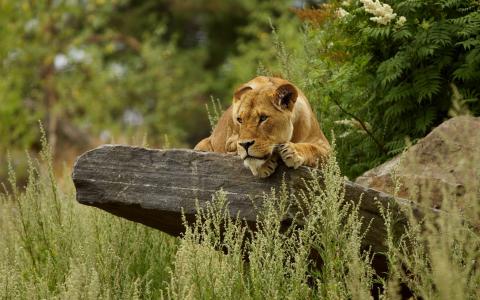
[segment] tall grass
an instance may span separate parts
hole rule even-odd
[[[186,230],[180,241],[151,229],[76,203],[71,178],[54,179],[49,152],[44,150],[39,161],[29,159],[29,181],[23,192],[16,189],[14,170],[10,169],[10,192],[0,196],[0,299],[7,299],[237,299],[370,299],[372,286],[379,280],[370,264],[371,253],[361,247],[368,225],[359,214],[359,203],[344,198],[343,179],[334,155],[308,185],[308,189],[300,195],[290,195],[284,185],[264,197],[263,205],[258,208],[258,222],[254,231],[243,220],[229,214],[227,196],[221,191],[203,208],[198,207],[197,220],[192,224],[185,222]],[[480,282],[479,188],[480,168],[472,180],[471,192],[460,201],[446,192],[439,212],[425,209],[422,219],[410,209],[405,211],[408,221],[404,233],[399,236],[393,230],[394,207],[382,210],[387,229],[386,254],[390,272],[380,279],[384,289],[376,292],[383,299],[401,299],[400,285],[406,285],[416,299],[478,299]],[[294,220],[289,226],[284,222],[287,217]]]
[[[264,204],[259,209],[256,231],[247,230],[242,221],[228,214],[228,201],[221,191],[206,208],[199,208],[199,217],[194,225],[186,224],[187,230],[177,253],[170,283],[168,297],[174,299],[297,299],[314,298],[337,299],[366,299],[370,297],[370,288],[373,281],[373,273],[369,263],[368,253],[361,251],[362,229],[362,221],[359,215],[359,207],[343,199],[343,180],[333,155],[331,160],[325,165],[322,181],[319,176],[309,184],[310,189],[298,198],[288,194],[285,185],[278,191],[264,196]],[[282,224],[287,216],[293,216],[295,221],[285,232]],[[318,260],[312,257],[313,253],[322,259],[322,266],[318,268]]]
[[[48,150],[44,150],[39,161],[29,159],[29,179],[24,191],[19,191],[16,187],[14,171],[10,167],[10,192],[0,196],[0,299],[106,299],[159,298],[169,277],[168,270],[177,247],[176,240],[158,231],[113,216],[96,209],[86,207],[76,203],[74,189],[70,177],[61,179],[62,185],[58,184],[53,174],[51,159]],[[44,139],[44,149],[48,149]]]

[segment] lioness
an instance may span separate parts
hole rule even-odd
[[[211,136],[202,140],[195,146],[195,150],[226,153],[231,152],[237,153],[244,160],[244,164],[255,175],[263,178],[271,175],[277,166],[280,157],[288,167],[297,168],[302,165],[314,167],[327,156],[330,150],[330,146],[321,129],[308,101],[302,92],[288,81],[280,78],[259,76],[239,87],[234,94],[233,103],[224,113],[219,120]]]

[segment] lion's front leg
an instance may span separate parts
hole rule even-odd
[[[328,155],[330,150],[329,146],[322,143],[293,143],[289,142],[284,144],[279,145],[278,152],[285,164],[289,167],[297,168],[302,165],[312,167],[318,167],[319,163],[326,159]]]
[[[201,140],[194,148],[194,150],[199,151],[212,152],[214,151],[211,142],[211,138],[209,137]]]

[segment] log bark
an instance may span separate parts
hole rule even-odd
[[[264,193],[269,193],[273,187],[279,190],[283,177],[290,192],[297,192],[304,188],[305,179],[309,179],[312,173],[308,167],[301,167],[295,170],[280,166],[271,177],[264,179],[255,178],[244,166],[241,159],[232,155],[201,152],[190,150],[158,150],[116,145],[106,145],[87,152],[78,158],[75,164],[72,177],[77,191],[76,197],[79,203],[96,207],[132,221],[138,222],[178,237],[184,230],[181,217],[183,212],[189,220],[193,220],[196,212],[196,199],[201,207],[211,200],[213,195],[222,188],[228,197],[231,216],[238,215],[254,228],[257,215],[256,207],[261,207]],[[376,252],[385,250],[384,243],[385,231],[378,205],[394,207],[398,205],[412,205],[408,200],[396,199],[387,194],[370,189],[346,180],[345,185],[345,198],[356,202],[361,198],[360,214],[365,218],[365,223],[372,221],[364,242]],[[401,217],[395,225],[401,231],[405,223]],[[284,223],[289,224],[291,220],[286,218]]]

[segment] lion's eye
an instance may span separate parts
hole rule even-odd
[[[267,116],[263,115],[261,115],[259,119],[259,122],[263,122],[267,120],[269,118]]]
[[[237,121],[240,123],[242,123],[242,119],[239,117],[237,117]]]

